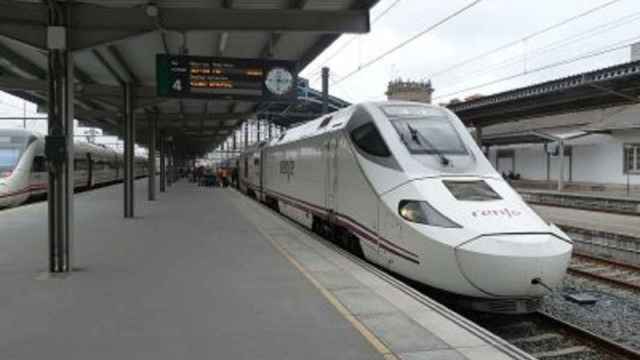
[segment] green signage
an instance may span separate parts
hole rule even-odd
[[[162,97],[244,99],[258,101],[270,100],[275,101],[293,101],[296,97],[297,74],[295,72],[295,63],[290,61],[192,56],[179,56],[160,54],[156,56],[156,69],[157,95]]]

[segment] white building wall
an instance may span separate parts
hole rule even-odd
[[[623,144],[620,142],[616,143],[608,143],[577,146],[573,146],[573,181],[580,182],[611,183],[620,184],[626,183],[626,176],[623,172]]]
[[[515,173],[520,175],[522,178],[536,180],[547,180],[546,159],[546,154],[542,145],[532,145],[531,147],[516,149],[515,152]]]
[[[598,143],[589,143],[589,137],[585,138],[587,143],[581,143],[577,141],[572,146],[572,160],[566,155],[564,164],[565,180],[576,182],[611,184],[623,185],[627,183],[627,175],[623,170],[623,148],[625,143],[640,143],[640,131],[628,131],[615,133],[610,136],[602,136],[597,139]],[[515,173],[521,175],[522,179],[533,180],[547,180],[546,154],[543,145],[524,145],[501,147],[501,149],[513,149],[515,153]],[[500,173],[507,172],[511,169],[511,158],[503,158],[496,162],[498,147],[492,147],[488,157],[493,165],[499,164],[497,169]],[[551,156],[549,166],[550,174],[549,180],[557,181],[560,167],[560,156]],[[629,174],[628,179],[630,184],[640,185],[640,174]]]

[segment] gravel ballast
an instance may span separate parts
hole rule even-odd
[[[628,346],[640,351],[640,293],[612,286],[593,280],[567,274],[560,289],[555,293],[544,298],[541,309],[546,312],[568,322],[586,329],[611,340]],[[596,297],[597,301],[594,305],[582,305],[566,300],[564,295],[574,293],[584,293]]]

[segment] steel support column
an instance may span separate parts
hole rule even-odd
[[[237,150],[237,131],[234,130],[232,141],[232,145],[234,152]]]
[[[166,192],[166,139],[162,131],[160,134],[160,192]]]
[[[173,177],[173,157],[172,144],[169,140],[165,145],[166,157],[166,168],[165,172],[166,172],[165,176],[166,182],[168,187],[172,186],[174,180]]]
[[[558,191],[562,191],[564,188],[564,162],[565,164],[564,140],[560,140],[559,143],[560,160],[559,169],[557,188]]]
[[[123,87],[124,105],[124,176],[124,218],[134,218],[134,191],[135,169],[134,147],[135,141],[135,121],[133,111],[133,88],[130,83],[126,83]]]
[[[48,204],[49,272],[54,273],[64,273],[72,271],[72,251],[73,235],[74,147],[74,70],[72,52],[64,46],[69,43],[68,33],[61,38],[59,43],[48,50],[48,105],[48,135],[46,139],[46,150],[49,170],[48,187],[49,191]],[[70,15],[63,6],[59,9],[52,7],[49,14],[49,25],[54,26],[66,26],[66,20]]]
[[[246,150],[248,147],[249,136],[248,135],[249,122],[247,119],[244,123],[244,149]]]
[[[156,140],[158,128],[158,113],[156,112],[153,117],[149,121],[149,132],[148,157],[148,200],[152,201],[156,200]]]
[[[321,76],[322,74],[322,113],[327,115],[328,111],[328,105],[329,83],[329,69],[328,67],[324,67],[323,66]]]
[[[474,126],[475,130],[475,139],[477,144],[481,149],[482,147],[482,135],[483,129],[481,126],[477,125]]]

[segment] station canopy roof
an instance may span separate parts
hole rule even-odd
[[[486,96],[478,97],[471,100],[447,106],[454,112],[469,126],[487,126],[530,118],[588,110],[637,103],[640,99],[640,61],[635,61],[570,76],[533,85]]]
[[[362,33],[370,31],[369,11],[379,0],[162,0],[152,1],[130,0],[78,0],[54,2],[66,4],[70,8],[68,22],[71,29],[69,48],[73,50],[75,70],[76,116],[83,124],[100,127],[108,133],[121,135],[122,121],[122,84],[131,83],[135,88],[135,108],[138,144],[146,142],[147,120],[158,114],[160,127],[172,136],[178,152],[188,156],[201,155],[212,150],[243,122],[260,111],[273,118],[275,122],[284,125],[311,117],[317,106],[317,93],[301,82],[298,95],[306,104],[271,104],[248,100],[169,98],[156,96],[156,54],[173,54],[241,58],[260,58],[294,61],[298,70],[302,70],[343,33]],[[0,88],[46,108],[48,84],[46,80],[48,68],[46,38],[50,1],[0,0]],[[331,98],[332,106],[343,106],[341,99]]]

